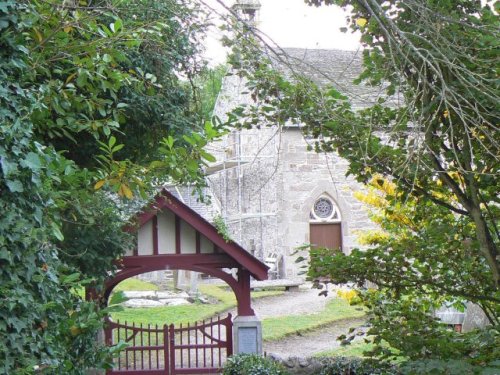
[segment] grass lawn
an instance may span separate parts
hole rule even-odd
[[[311,331],[330,324],[336,321],[344,319],[360,317],[365,316],[365,312],[360,306],[351,306],[343,299],[332,299],[326,306],[324,310],[318,313],[306,315],[292,315],[281,317],[264,319],[262,323],[263,339],[267,341],[273,341],[294,334],[304,332]]]
[[[225,286],[209,284],[199,284],[200,293],[220,301],[214,304],[195,303],[187,305],[140,308],[125,308],[121,311],[112,313],[113,320],[122,322],[150,324],[155,325],[189,323],[200,321],[225,312],[236,306],[236,299],[231,289]],[[365,316],[365,311],[358,306],[350,306],[346,300],[338,298],[330,300],[323,311],[314,314],[302,315],[292,315],[274,318],[267,318],[262,321],[263,329],[263,339],[268,341],[277,340],[292,334],[314,330],[340,320]],[[154,284],[131,278],[126,280],[118,285],[114,290],[158,290]],[[252,292],[252,298],[260,298],[279,295],[285,292],[278,290],[271,291],[258,291]]]
[[[219,303],[211,304],[194,303],[189,305],[142,308],[126,308],[122,311],[112,313],[113,320],[120,320],[120,322],[148,323],[161,325],[168,324],[192,323],[203,320],[222,313],[236,306],[236,299],[232,291],[227,287],[209,284],[199,284],[199,289],[202,294],[218,299]],[[259,291],[257,292],[252,292],[252,298],[259,298],[278,295],[284,293],[283,291]]]
[[[160,289],[155,284],[138,279],[134,278],[128,278],[117,285],[112,291],[155,291]]]

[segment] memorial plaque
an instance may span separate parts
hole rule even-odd
[[[238,345],[239,353],[253,354],[257,354],[257,327],[240,327],[238,330]]]

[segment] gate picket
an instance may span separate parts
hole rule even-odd
[[[107,371],[107,374],[120,375],[161,375],[204,374],[218,374],[222,372],[223,363],[232,353],[232,318],[230,313],[225,319],[219,318],[194,324],[180,325],[178,329],[172,324],[161,327],[141,324],[140,325],[114,322],[107,318],[105,330],[105,341],[108,346],[116,345],[119,341],[125,341],[129,346],[124,349],[115,360],[114,368]],[[202,352],[203,359],[199,358]]]

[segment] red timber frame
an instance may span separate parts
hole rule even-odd
[[[152,221],[152,255],[139,255],[136,248],[133,255],[123,257],[119,262],[119,271],[105,284],[104,300],[107,301],[113,288],[122,281],[132,276],[153,271],[172,269],[188,270],[204,273],[223,280],[231,287],[236,297],[238,305],[237,310],[239,316],[251,316],[255,315],[251,307],[250,288],[250,277],[260,280],[266,280],[268,267],[233,241],[226,241],[216,228],[197,213],[165,189],[154,199],[155,200],[134,218],[133,224],[125,230],[134,233],[147,222]],[[175,253],[167,254],[162,254],[158,247],[158,223],[157,214],[163,211],[169,211],[175,215]],[[188,223],[195,231],[195,249],[188,254],[181,254],[181,238],[180,231],[181,221]],[[201,253],[201,234],[213,244],[214,253]],[[225,268],[237,268],[237,278],[223,270]]]

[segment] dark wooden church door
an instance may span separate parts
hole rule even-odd
[[[331,249],[342,249],[342,240],[341,223],[310,223],[310,242],[313,248],[323,247]]]

